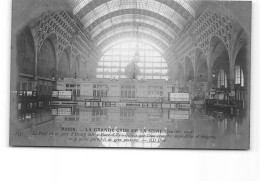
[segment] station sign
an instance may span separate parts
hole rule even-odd
[[[178,102],[176,103],[181,102],[189,102],[190,100],[189,93],[169,93],[169,101],[172,102]]]
[[[61,100],[71,100],[72,98],[72,91],[59,91],[58,94],[58,98]]]
[[[58,108],[58,115],[61,116],[68,116],[72,115],[72,108],[71,107],[65,108],[66,107],[62,108]]]
[[[57,91],[52,91],[52,97],[54,98],[58,98],[59,94],[59,92]]]

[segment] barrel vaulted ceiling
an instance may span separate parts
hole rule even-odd
[[[183,31],[187,25],[195,19],[197,11],[203,2],[202,1],[172,0],[68,0],[73,12],[74,17],[80,21],[83,25],[85,32],[95,45],[102,50],[104,48],[111,43],[119,39],[126,38],[130,36],[136,36],[137,32],[140,37],[145,39],[158,46],[162,51],[166,51],[174,42]]]

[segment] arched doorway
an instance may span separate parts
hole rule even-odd
[[[186,57],[185,60],[185,71],[186,77],[185,81],[188,82],[193,82],[194,80],[194,73],[195,75],[194,70],[194,68],[190,58],[188,57]]]
[[[17,37],[17,61],[18,69],[19,73],[21,73],[33,75],[35,74],[35,50],[34,39],[31,33],[31,31],[29,27],[25,27],[20,33]]]
[[[72,61],[71,72],[71,77],[76,79],[79,78],[80,78],[81,74],[80,68],[81,56],[78,54],[75,58],[73,62]]]
[[[196,66],[197,72],[196,78],[197,88],[197,93],[202,95],[204,93],[208,90],[208,66],[205,54],[202,52],[201,52],[198,57]]]
[[[186,57],[185,60],[185,81],[183,82],[185,82],[184,86],[185,84],[184,92],[194,93],[195,89],[194,83],[195,75],[194,67],[190,58],[188,57]]]
[[[79,65],[78,63],[79,69],[79,76],[80,78],[84,78],[86,72],[85,68],[85,64],[82,57],[81,57],[79,61]]]
[[[223,91],[228,91],[230,86],[229,81],[230,77],[229,66],[229,55],[225,45],[224,44],[220,38],[216,36],[213,36],[210,43],[210,48],[212,52],[211,55],[212,75],[212,87],[215,89]]]
[[[52,40],[55,39],[55,35],[51,35],[44,41],[40,49],[37,65],[37,73],[39,77],[43,77],[48,79],[52,79],[54,76],[55,71],[56,67],[56,57],[55,48]]]
[[[16,85],[17,83],[16,90],[19,91],[31,91],[35,90],[34,84],[35,68],[35,48],[34,39],[30,29],[27,25],[17,36],[16,44],[17,48],[16,63],[17,71],[17,75],[19,72],[19,77],[17,78]]]
[[[40,49],[37,62],[37,63],[38,85],[37,90],[39,96],[51,96],[53,87],[54,88],[56,88],[54,83],[55,79],[56,71],[56,55],[55,50],[54,43],[56,39],[57,38],[55,34],[51,34],[47,39],[45,39]]]
[[[184,70],[182,64],[180,62],[176,61],[172,63],[167,64],[169,65],[169,73],[168,73],[170,77],[172,82],[174,82],[183,83],[185,80]]]
[[[85,62],[84,61],[82,56],[81,55],[77,55],[73,62],[72,61],[71,72],[71,77],[76,78],[86,78],[87,76],[87,63]]]
[[[77,77],[80,77],[81,75],[80,62],[81,64],[81,57],[79,54],[76,58],[75,63],[75,73]]]
[[[250,68],[248,54],[248,50],[247,45],[244,45],[239,51],[236,57],[235,64],[235,90],[236,100],[244,104],[244,101],[249,101],[248,98],[248,92],[250,88],[250,73],[247,71],[250,71]]]
[[[71,48],[69,47],[67,47],[63,52],[61,55],[58,66],[58,77],[61,79],[66,78],[70,76],[70,64]]]

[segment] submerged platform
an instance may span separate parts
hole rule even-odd
[[[173,109],[177,108],[182,109],[188,109],[191,107],[189,103],[184,103],[186,102],[180,103],[160,103],[142,102],[136,102],[132,101],[126,102],[119,102],[105,101],[101,102],[97,101],[53,101],[52,100],[51,105],[55,106],[55,105],[59,106],[74,105],[88,107],[131,107],[150,108],[158,108]]]

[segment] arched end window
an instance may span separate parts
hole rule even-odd
[[[105,52],[104,56],[101,59],[98,65],[97,70],[97,78],[106,78],[113,79],[128,78],[127,71],[130,65],[134,62],[134,68],[138,69],[138,74],[137,79],[163,79],[168,80],[168,68],[167,64],[164,59],[158,51],[151,46],[145,43],[136,41],[128,42],[122,42],[115,45]]]
[[[235,69],[235,84],[237,85],[241,85],[239,86],[244,87],[244,76],[242,68],[240,66],[236,66]]]
[[[218,83],[217,84],[218,88],[227,88],[227,76],[224,70],[220,70],[218,77]]]

